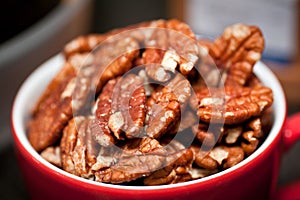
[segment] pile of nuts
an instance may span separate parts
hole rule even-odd
[[[238,24],[227,27],[221,36],[214,41],[199,39],[184,22],[173,19],[146,22],[100,34],[81,36],[66,44],[64,50],[65,64],[52,80],[38,101],[32,112],[32,117],[28,123],[28,136],[31,144],[46,160],[60,168],[75,175],[100,182],[131,185],[151,185],[170,184],[202,178],[234,166],[253,153],[265,139],[272,124],[272,112],[271,107],[273,100],[272,90],[264,86],[253,73],[253,67],[260,58],[264,47],[264,39],[258,27]]]

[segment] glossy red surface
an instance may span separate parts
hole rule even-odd
[[[283,144],[284,150],[285,152],[289,150],[298,140],[299,142],[300,134],[300,113],[298,113],[291,116],[289,117],[286,122],[284,128],[282,135],[283,135]],[[299,180],[289,184],[288,185],[278,189],[276,193],[276,197],[273,199],[281,200],[300,199],[300,180]]]
[[[291,116],[290,116],[285,124],[284,131],[283,130],[284,145],[285,151],[289,150],[295,142],[299,140],[300,136],[300,113],[298,113]]]

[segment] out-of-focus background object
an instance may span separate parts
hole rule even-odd
[[[45,0],[41,1],[37,0],[12,0],[2,2],[0,8],[0,20],[1,24],[0,39],[0,89],[1,93],[0,114],[0,150],[11,144],[9,125],[9,119],[12,102],[18,88],[25,78],[39,65],[47,59],[60,51],[64,44],[77,35],[87,33],[91,29],[92,7],[92,0]]]
[[[262,60],[267,63],[278,76],[285,88],[288,100],[290,106],[299,108],[300,104],[300,92],[298,92],[300,83],[300,70],[299,57],[300,59],[299,26],[300,20],[298,10],[299,12],[299,0],[288,0],[284,1],[280,0],[275,0],[271,1],[265,0],[253,0],[249,1],[245,0],[209,0],[186,0],[185,3],[184,14],[183,18],[191,25],[196,32],[203,33],[214,38],[218,36],[226,26],[236,23],[243,23],[256,25],[260,27],[266,39],[265,49]]]
[[[164,18],[175,18],[186,21],[195,32],[213,38],[221,34],[224,28],[234,23],[241,22],[260,26],[266,38],[266,49],[263,55],[263,59],[279,77],[286,92],[289,105],[289,114],[300,111],[300,33],[299,29],[300,21],[300,0],[221,0],[128,0],[124,1],[116,0],[103,1],[99,0],[11,0],[0,2],[0,23],[1,27],[0,36],[0,123],[0,199],[28,199],[14,156],[9,124],[9,119],[12,102],[19,86],[33,70],[50,57],[60,52],[66,42],[79,35],[95,32],[101,33],[112,29],[143,21]],[[284,157],[279,178],[279,186],[295,179],[300,179],[300,162],[299,157],[300,143]]]

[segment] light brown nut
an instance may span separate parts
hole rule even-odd
[[[195,158],[194,163],[198,166],[207,170],[217,170],[218,166],[218,162],[209,156],[209,152],[201,149],[200,150],[200,146],[196,145],[193,145],[189,148],[194,152]]]
[[[151,185],[158,185],[169,184],[175,179],[176,175],[176,173],[172,166],[168,166],[154,172],[150,175],[146,177],[143,181],[143,184],[146,185],[150,186]]]
[[[227,160],[229,156],[229,152],[228,149],[227,149],[222,146],[217,146],[215,147],[211,150],[210,151],[208,155],[217,162],[219,166],[221,166],[225,159],[226,160]]]
[[[40,110],[44,110],[45,104],[46,99],[51,98],[53,92],[57,90],[58,90],[59,87],[63,87],[61,85],[66,83],[67,78],[69,80],[73,78],[76,74],[76,69],[69,61],[65,62],[62,68],[51,81],[40,97],[33,110],[33,115],[35,115]]]
[[[112,113],[112,99],[113,91],[119,79],[118,77],[117,79],[113,79],[107,82],[107,83],[103,88],[101,93],[98,98],[95,114],[96,118],[93,122],[92,125],[92,133],[94,140],[98,142],[100,145],[105,147],[110,146],[115,143],[115,139],[110,130],[108,126],[108,122],[110,117]]]
[[[124,146],[120,146],[118,151],[110,156],[117,159],[115,161],[110,163],[108,167],[100,169],[95,172],[95,180],[101,182],[119,183],[128,182],[137,179],[141,177],[147,176],[153,172],[161,168],[165,161],[166,154],[163,148],[155,139],[147,138],[140,139],[134,139],[127,142]],[[96,159],[99,161],[100,159]]]
[[[80,36],[74,39],[65,45],[64,50],[64,54],[66,58],[68,58],[72,55],[78,53],[82,53],[89,52],[98,45],[106,39],[108,37],[105,35],[96,34],[93,34],[85,36]]]
[[[173,19],[166,22],[166,29],[170,29],[175,31],[168,31],[169,43],[169,48],[174,49],[180,57],[180,61],[178,63],[180,72],[185,75],[190,73],[194,67],[198,60],[200,56],[200,50],[198,44],[197,44],[195,35],[192,31],[188,25],[178,20]]]
[[[160,168],[164,159],[164,157],[160,155],[150,154],[145,154],[147,155],[142,155],[127,157],[121,159],[115,164],[110,167],[103,170],[97,171],[95,173],[95,180],[99,182],[120,183],[129,182],[133,180],[135,180],[141,177],[148,176],[151,172],[156,170]]]
[[[119,34],[126,36],[125,32],[126,34],[127,30],[130,34],[130,36],[139,41],[143,41],[146,39],[145,34],[144,32],[139,30],[138,28],[146,27],[154,27],[158,26],[154,23],[156,22],[157,23],[161,20],[155,20],[157,21],[142,22],[137,24],[136,24],[126,27],[114,29],[103,34],[91,34],[83,36],[80,36],[72,40],[65,45],[63,50],[64,54],[67,59],[74,54],[79,53],[83,53],[90,52],[103,42],[111,37],[115,37]]]
[[[186,135],[187,136],[186,131],[190,132],[189,128],[192,128],[195,124],[199,123],[199,119],[194,111],[193,111],[189,109],[185,109],[181,115],[181,118],[179,119],[174,127],[168,131],[168,134],[176,134],[180,132]],[[190,138],[186,137],[187,141],[191,139]]]
[[[183,149],[171,154],[168,152],[166,156],[166,166],[163,168],[154,172],[150,175],[144,179],[144,184],[147,185],[157,185],[162,184],[177,183],[182,181],[186,179],[191,180],[191,178],[189,175],[189,171],[191,167],[194,157],[193,153],[194,152],[189,149]]]
[[[234,146],[232,147],[222,147],[225,148],[227,152],[228,150],[228,157],[224,163],[223,166],[224,170],[225,169],[229,168],[239,163],[243,160],[244,160],[244,152],[242,148],[238,146]]]
[[[162,21],[160,20],[155,23],[155,27],[159,29],[154,29],[149,38],[145,40],[145,45],[146,49],[142,57],[138,64],[146,64],[146,71],[151,78],[157,81],[162,82],[169,80],[171,76],[170,72],[174,73],[178,65],[181,73],[185,75],[190,73],[194,67],[199,58],[199,48],[195,39],[195,36],[188,25],[180,21],[176,20]]]
[[[84,121],[84,117],[77,117],[71,119],[66,127],[65,127],[63,133],[64,131],[60,144],[61,152],[62,168],[66,171],[70,173],[75,174],[75,167],[74,162],[72,158],[72,152],[74,149],[76,145],[77,137],[78,133],[77,126],[78,126]]]
[[[141,64],[145,65],[145,70],[148,76],[154,80],[160,82],[164,82],[168,81],[171,77],[171,73],[164,68],[165,64],[164,66],[161,64],[163,60],[165,53],[165,51],[158,49],[151,49],[151,48],[145,50],[142,56],[142,62]],[[174,66],[172,66],[174,71],[175,69],[177,64],[175,64],[175,68]]]
[[[127,138],[134,138],[143,136],[142,130],[144,125],[146,113],[146,95],[145,90],[143,86],[143,80],[138,76],[134,74],[128,74],[120,79],[117,84],[113,92],[112,101],[112,114],[109,118],[108,125],[110,129],[114,132],[114,135],[118,138],[122,138],[121,133],[124,132]]]
[[[139,49],[140,49],[138,41],[128,36],[124,36],[120,35],[122,36],[110,38],[110,40],[106,40],[105,43],[101,44],[97,49],[93,51],[95,57],[95,61],[94,66],[96,70],[93,77],[93,83],[97,86],[95,91],[99,92],[108,80],[124,74],[133,67],[133,61],[139,54]]]
[[[217,65],[223,70],[227,77],[224,85],[236,85],[243,86],[251,74],[254,64],[261,58],[261,54],[264,48],[264,39],[261,32],[259,28],[255,26],[250,26],[243,24],[234,24],[234,25],[227,27],[224,31],[222,36],[214,41],[214,43],[209,44],[209,53],[214,59]]]
[[[216,173],[220,171],[217,169],[211,170],[200,168],[192,167],[194,168],[190,169],[189,173],[192,179],[197,179],[205,177]]]
[[[62,166],[61,162],[61,158],[60,147],[58,146],[55,147],[51,146],[49,147],[48,147],[39,154],[45,159],[45,160],[54,165],[58,167],[61,167]]]
[[[192,92],[191,86],[188,80],[180,74],[178,74],[163,87],[159,87],[156,91],[152,93],[151,97],[147,100],[148,114],[148,127],[146,128],[146,132],[148,136],[156,138],[160,137],[168,131],[171,135],[177,132],[177,128],[179,128],[179,124],[178,121],[180,121],[181,112],[187,105]]]
[[[183,76],[180,74],[176,74],[174,78],[168,82],[164,88],[162,90],[163,93],[170,92],[174,93],[176,97],[181,105],[181,106],[183,110],[186,106],[192,94],[192,87],[188,80]]]
[[[208,131],[208,125],[203,123],[198,123],[200,124],[197,124],[192,127],[192,131],[195,135],[196,139],[202,143],[204,145],[208,147],[211,147],[215,145],[217,141],[217,139],[212,131]]]
[[[150,137],[156,138],[160,138],[163,135],[171,128],[176,124],[176,122],[180,116],[180,105],[174,93],[163,93],[159,99],[159,100],[155,101],[155,104],[151,105],[148,109],[148,125],[146,129],[146,134]]]
[[[191,175],[190,177],[189,171],[191,168],[194,158],[194,154],[190,149],[186,149],[183,144],[173,139],[164,137],[161,142],[164,147],[166,159],[163,168],[153,172],[149,176],[144,179],[144,185],[151,185],[172,184],[177,183],[186,180],[191,180]]]
[[[228,146],[217,146],[208,152],[206,151],[200,150],[200,148],[196,146],[192,146],[191,148],[195,153],[195,162],[198,166],[208,170],[211,172],[220,168],[225,169],[229,168],[237,164],[243,160],[244,158],[244,152],[242,148],[238,146],[226,147]]]
[[[239,137],[242,135],[243,130],[242,126],[239,126],[235,127],[226,127],[224,131],[225,143],[231,145],[237,142]]]
[[[96,162],[96,157],[98,153],[99,148],[92,138],[91,133],[90,124],[91,120],[90,118],[86,118],[82,116],[79,116],[72,119],[64,130],[64,133],[61,142],[60,146],[61,150],[62,164],[63,169],[78,176],[86,178],[93,176],[91,168]]]
[[[133,74],[129,74],[121,78],[115,79],[110,80],[105,86],[102,91],[99,97],[98,104],[96,109],[96,113],[97,119],[93,127],[93,135],[95,140],[100,144],[104,146],[110,146],[117,141],[114,139],[120,140],[124,140],[126,136],[126,138],[131,138],[140,137],[142,133],[142,129],[144,125],[146,112],[146,95],[145,90],[143,86],[143,80],[138,76]]]
[[[182,34],[183,34],[190,38],[195,39],[195,35],[189,26],[185,23],[179,20],[175,19],[171,19],[169,20],[168,20],[166,24],[166,28],[174,30],[181,33]],[[172,38],[171,40],[170,38],[170,41],[174,41],[175,39],[176,38]]]
[[[61,136],[63,128],[65,127],[68,121],[72,116],[71,94],[69,97],[68,95],[62,96],[70,83],[74,83],[74,76],[76,75],[76,71],[70,63],[66,62],[61,71],[57,75],[50,83],[47,87],[44,93],[43,93],[34,109],[33,113],[28,125],[28,137],[31,144],[35,150],[39,152],[49,146],[53,145]]]
[[[263,136],[262,129],[262,125],[261,118],[257,117],[258,118],[255,118],[251,120],[250,121],[247,125],[247,127],[251,129],[253,132],[253,136],[257,138],[261,138]]]
[[[117,163],[119,160],[124,158],[129,157],[147,154],[148,153],[154,153],[164,155],[165,151],[157,140],[147,137],[143,138],[139,138],[135,139],[127,140],[127,142],[122,143],[118,143],[114,146],[108,147],[101,147],[98,154],[97,158],[97,162],[91,167],[94,172],[108,168],[113,165]]]
[[[242,141],[241,146],[244,151],[246,155],[249,155],[253,153],[257,148],[259,144],[259,139],[254,136],[255,132],[253,131],[246,131],[248,132],[244,132],[242,136],[243,136],[243,137],[246,141],[247,142],[243,142]]]
[[[216,92],[225,91],[225,96],[216,97],[212,97],[209,89],[203,90],[199,93],[197,93],[197,97],[199,101],[199,108],[197,113],[202,121],[209,123],[213,117],[215,121],[223,122],[223,120],[225,124],[237,124],[241,123],[245,121],[251,117],[260,115],[263,111],[270,107],[273,101],[273,94],[271,89],[263,86],[254,88],[240,87],[233,87],[227,86],[224,88],[216,89]],[[223,106],[223,109],[219,110],[214,109],[214,106]]]

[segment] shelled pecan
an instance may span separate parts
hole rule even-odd
[[[214,60],[217,66],[219,66],[222,71],[226,76],[225,85],[243,86],[251,74],[255,63],[260,60],[262,52],[264,48],[264,41],[263,36],[259,28],[255,26],[250,26],[243,24],[234,24],[234,25],[227,27],[224,31],[221,37],[217,38],[214,42],[210,44],[208,42],[209,53]]]
[[[199,108],[197,113],[201,120],[209,123],[212,118],[217,121],[223,122],[226,124],[236,124],[241,123],[245,121],[251,117],[259,116],[262,112],[272,105],[273,99],[272,89],[262,86],[253,88],[243,87],[237,87],[225,86],[225,88],[220,88],[213,90],[206,89],[196,94],[199,101]],[[213,109],[216,107],[220,107],[223,109]]]

